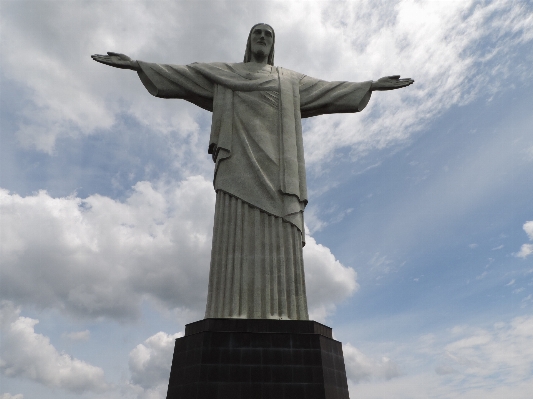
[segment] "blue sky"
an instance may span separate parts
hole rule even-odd
[[[327,80],[364,81],[394,74],[415,78],[416,84],[402,91],[373,93],[369,106],[360,114],[320,116],[303,121],[310,202],[305,214],[309,236],[304,255],[311,317],[332,326],[336,338],[342,342],[352,398],[528,398],[533,388],[533,99],[533,8],[529,1],[444,2],[400,0],[381,3],[366,1],[283,2],[165,1],[91,2],[1,1],[0,182],[1,286],[0,398],[165,398],[174,339],[184,331],[184,325],[204,317],[214,199],[211,160],[206,153],[211,114],[182,101],[156,99],[148,94],[134,73],[105,67],[90,60],[91,54],[117,50],[140,60],[181,64],[216,61],[241,61],[248,31],[258,21],[270,23],[276,30],[276,64]]]

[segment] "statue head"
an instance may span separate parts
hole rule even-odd
[[[253,26],[250,31],[247,42],[246,47],[244,58],[244,63],[250,62],[252,59],[252,53],[254,50],[254,45],[252,40],[253,38],[252,36],[260,30],[267,30],[271,32],[272,45],[270,51],[268,55],[267,64],[274,66],[274,53],[275,33],[273,29],[270,25],[264,23],[260,23]],[[268,36],[264,39],[268,40]]]

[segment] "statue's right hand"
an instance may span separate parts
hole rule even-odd
[[[128,69],[137,70],[138,68],[138,63],[130,58],[130,57],[124,54],[112,52],[107,52],[107,55],[102,55],[96,54],[91,56],[92,59],[100,63],[118,68],[124,69]]]

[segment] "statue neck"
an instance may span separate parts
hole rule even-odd
[[[264,55],[263,53],[252,53],[250,62],[254,62],[254,63],[266,65],[268,62],[268,55]]]

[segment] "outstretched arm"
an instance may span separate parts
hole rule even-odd
[[[124,54],[112,52],[108,52],[107,55],[96,54],[91,56],[92,59],[103,64],[122,69],[128,69],[136,71],[141,81],[149,93],[157,97],[164,98],[184,99],[200,107],[209,111],[213,111],[214,84],[193,68],[186,66],[150,63],[133,60],[128,56]]]
[[[360,112],[365,108],[369,101],[373,91],[381,91],[398,89],[411,85],[415,81],[409,78],[401,79],[399,75],[384,77],[376,81],[368,81],[359,83],[349,82],[327,82],[304,75],[300,80],[300,107],[302,119],[318,115],[334,113],[349,113]]]
[[[400,79],[400,75],[395,75],[391,76],[384,77],[372,82],[370,90],[373,91],[381,91],[392,90],[401,88],[406,87],[414,83],[414,79],[408,78]]]
[[[122,69],[129,69],[137,71],[140,71],[141,69],[137,61],[133,60],[128,56],[124,54],[112,52],[107,52],[107,55],[102,55],[96,54],[91,56],[92,59],[100,63],[114,67]]]

